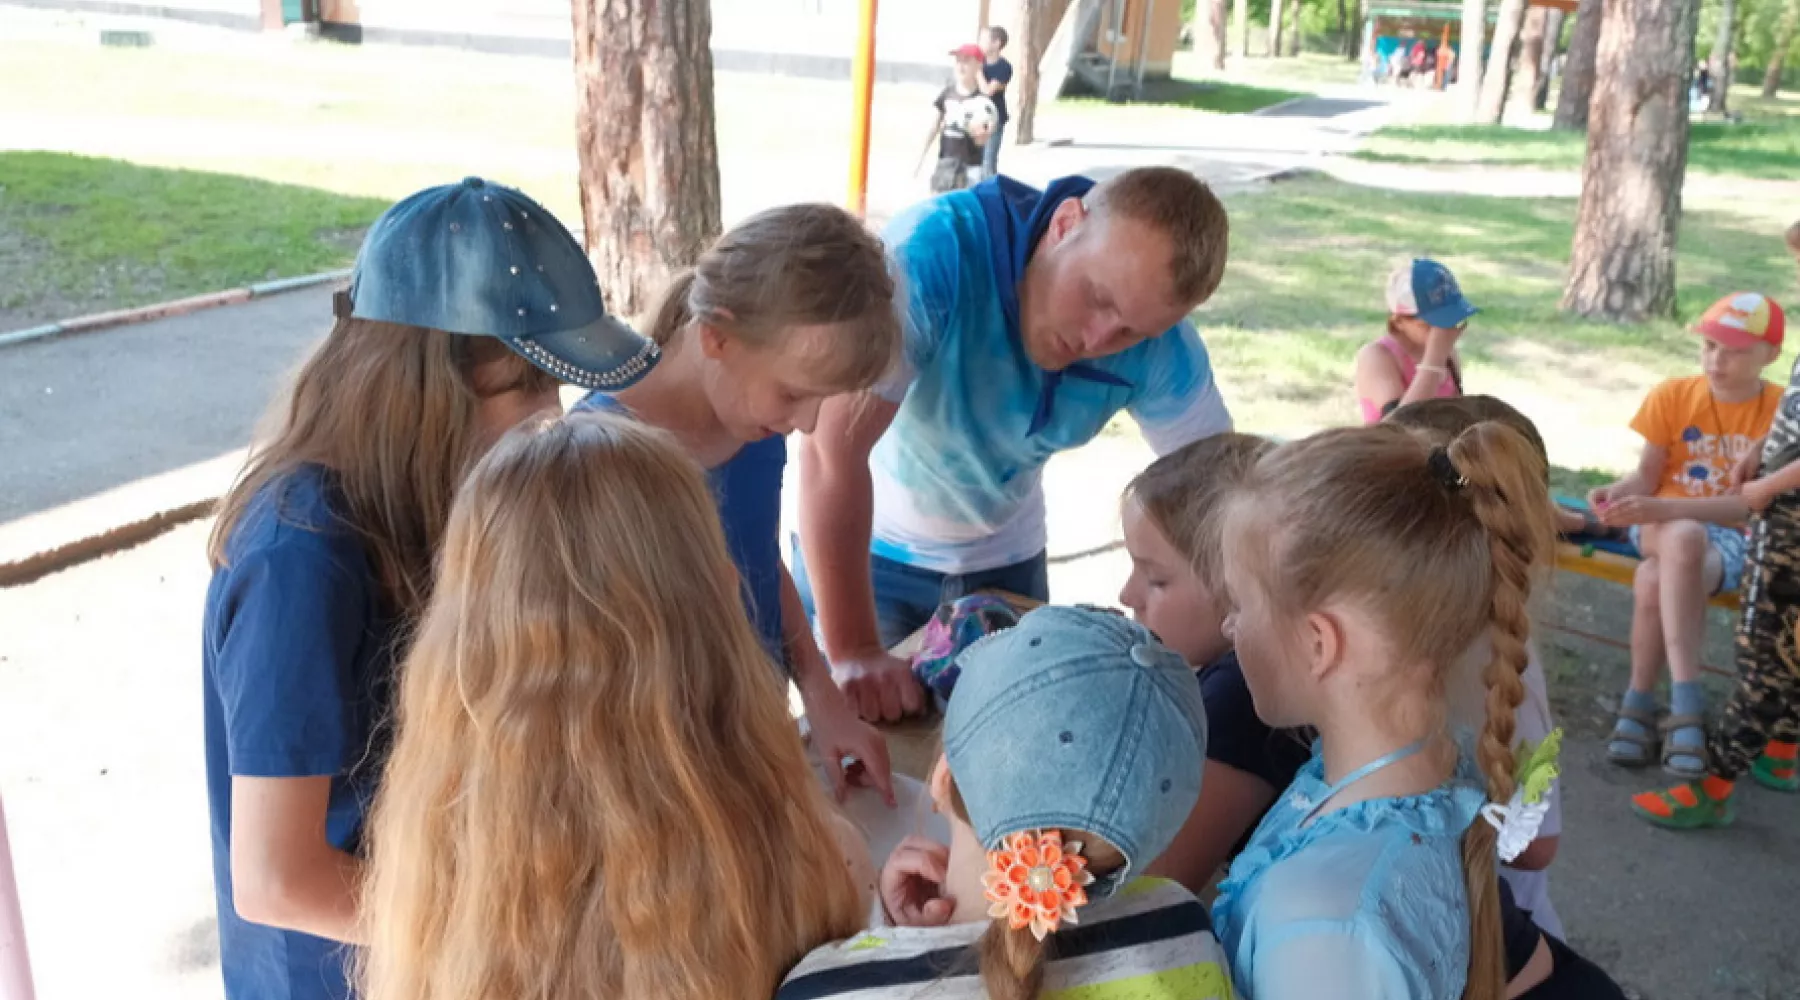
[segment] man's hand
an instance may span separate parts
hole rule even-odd
[[[1603,524],[1616,527],[1657,523],[1669,519],[1670,514],[1667,503],[1658,498],[1633,495],[1622,497],[1611,501],[1598,515]]]
[[[843,802],[852,784],[867,784],[880,793],[890,808],[896,805],[892,784],[891,768],[885,736],[858,718],[846,696],[827,677],[812,690],[802,689],[812,745],[829,770],[837,800]],[[854,766],[845,762],[853,757]]]
[[[870,722],[892,722],[922,712],[925,706],[925,692],[915,677],[908,661],[883,651],[875,651],[864,655],[841,659],[832,664],[832,673],[850,703],[864,719]]]
[[[949,847],[917,835],[906,838],[893,852],[882,869],[879,885],[883,905],[889,917],[897,926],[910,927],[940,926],[948,923],[955,909],[955,900],[943,894],[949,859]]]

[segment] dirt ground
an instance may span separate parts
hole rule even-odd
[[[207,570],[202,552],[209,523],[189,524],[137,548],[13,589],[0,590],[0,769],[38,984],[43,1000],[120,996],[158,1000],[215,1000],[220,995],[202,764],[198,636]],[[1647,1000],[1800,998],[1800,967],[1786,915],[1800,887],[1800,799],[1746,787],[1738,824],[1729,830],[1686,836],[1650,829],[1625,814],[1627,794],[1660,783],[1660,775],[1621,772],[1602,761],[1602,739],[1626,668],[1622,651],[1540,627],[1560,722],[1568,729],[1565,837],[1553,874],[1553,892],[1574,942]],[[1105,438],[1051,466],[1053,589],[1059,601],[1112,602],[1128,567],[1115,543],[1117,490],[1148,455],[1135,439]],[[1564,575],[1541,617],[1598,635],[1623,635],[1629,600],[1622,589]],[[1727,620],[1713,623],[1706,662],[1728,666]]]

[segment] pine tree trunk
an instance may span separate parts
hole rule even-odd
[[[1708,111],[1723,113],[1726,109],[1729,78],[1732,66],[1731,53],[1735,28],[1736,0],[1723,0],[1713,46],[1708,64],[1714,81],[1714,88],[1709,96]]]
[[[1607,0],[1599,45],[1582,190],[1574,237],[1570,276],[1561,308],[1586,316],[1633,322],[1672,315],[1675,303],[1676,246],[1689,131],[1688,87],[1693,61],[1697,11],[1696,0]]]
[[[1772,99],[1776,97],[1780,87],[1785,56],[1800,29],[1800,0],[1788,0],[1782,19],[1777,29],[1774,48],[1765,71],[1761,92],[1762,97]]]
[[[1040,84],[1040,66],[1045,50],[1044,27],[1040,22],[1043,14],[1044,0],[1020,0],[1017,36],[1022,42],[1021,62],[1016,66],[1018,85],[1007,89],[1018,96],[1016,106],[1011,115],[1011,123],[1018,144],[1029,144],[1035,141],[1035,115]]]
[[[1249,23],[1248,0],[1233,0],[1233,12],[1234,30],[1236,34],[1232,47],[1234,52],[1241,58],[1247,58],[1249,54]]]
[[[1529,113],[1534,107],[1546,44],[1550,8],[1533,7],[1528,10],[1523,25],[1515,73],[1510,90],[1511,102],[1519,112]]]
[[[1509,80],[1522,26],[1526,13],[1526,0],[1501,0],[1490,56],[1482,83],[1477,109],[1476,121],[1480,124],[1499,124],[1502,117]]]
[[[715,127],[713,63],[710,47],[711,18],[708,0],[573,0],[573,48],[577,95],[577,144],[581,208],[587,251],[611,310],[627,317],[646,311],[675,271],[691,264],[721,230],[720,188]]]
[[[1301,47],[1301,0],[1293,0],[1289,18],[1289,23],[1285,54],[1289,57],[1298,57]]]
[[[1284,17],[1287,0],[1271,0],[1270,4],[1269,25],[1266,56],[1271,57],[1278,57],[1282,51],[1284,22]]]
[[[1458,57],[1455,65],[1458,76],[1456,86],[1457,101],[1465,121],[1475,121],[1483,79],[1484,53],[1486,41],[1486,0],[1463,0],[1463,9]]]
[[[1562,88],[1553,122],[1556,129],[1585,130],[1588,126],[1591,99],[1595,83],[1598,44],[1606,15],[1604,0],[1580,0],[1564,68]]]
[[[1557,57],[1562,53],[1562,37],[1565,20],[1565,12],[1558,8],[1551,8],[1546,12],[1545,39],[1541,61],[1536,79],[1536,85],[1531,101],[1531,111],[1543,111],[1547,106],[1549,92],[1555,69]]]

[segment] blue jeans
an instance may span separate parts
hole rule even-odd
[[[964,574],[946,574],[871,555],[871,569],[879,635],[884,647],[892,648],[925,625],[940,605],[979,590],[999,589],[1042,602],[1048,601],[1047,556],[1041,552],[1028,560],[1007,566]],[[791,572],[808,616],[816,621],[816,608],[798,538],[792,539]]]
[[[997,175],[997,158],[1003,141],[1006,125],[1002,123],[995,126],[989,136],[983,151],[982,176],[984,180]]]

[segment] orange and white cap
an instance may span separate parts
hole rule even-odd
[[[1754,292],[1737,292],[1722,298],[1713,304],[1694,325],[1693,331],[1727,347],[1741,349],[1765,343],[1777,348],[1782,346],[1785,329],[1784,313],[1779,305],[1762,294]]]

